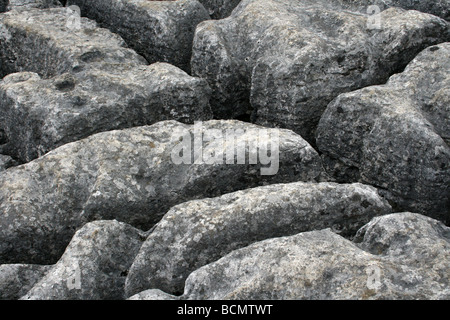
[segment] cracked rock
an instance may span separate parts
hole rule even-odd
[[[208,11],[211,18],[216,19],[222,19],[227,17],[231,14],[233,10],[241,1],[242,0],[199,0]]]
[[[328,103],[340,94],[367,86],[385,82],[389,76],[400,70],[424,48],[450,39],[450,25],[444,20],[429,14],[397,8],[390,8],[381,12],[378,16],[358,12],[354,5],[343,4],[339,1],[243,0],[228,18],[214,21],[205,21],[198,25],[194,41],[191,67],[193,75],[206,79],[213,90],[211,104],[215,118],[250,117],[251,121],[263,125],[288,128],[300,134],[313,145],[316,126]]]
[[[315,181],[320,179],[322,171],[320,156],[306,141],[291,131],[276,129],[272,130],[238,121],[210,121],[191,126],[172,121],[162,121],[154,125],[100,133],[79,141],[62,146],[27,164],[9,169],[0,175],[0,263],[54,263],[60,256],[76,230],[88,221],[116,219],[144,230],[153,226],[173,206],[189,200],[217,196],[227,193],[271,183],[280,183],[300,181]],[[224,144],[218,139],[207,138],[207,132],[215,130],[224,133],[231,132],[233,139]],[[221,162],[209,162],[208,152],[224,157]],[[180,162],[178,157],[180,153],[190,154],[189,161]],[[269,157],[269,163],[262,155],[272,153],[279,154],[278,159]],[[179,149],[192,138],[196,139],[190,148]],[[272,137],[276,138],[277,133],[279,144],[270,146]],[[194,157],[203,146],[203,159]],[[276,166],[278,171],[264,176],[265,170],[273,170]],[[259,157],[255,165],[249,159]],[[238,147],[231,149],[233,140]],[[238,162],[243,154],[245,162]],[[265,135],[269,131],[275,135]]]
[[[75,29],[76,22],[70,22],[67,8],[42,10],[11,11],[0,16],[0,48],[1,72],[6,74],[15,71],[28,71],[9,75],[0,82],[0,127],[6,134],[8,141],[1,149],[2,153],[10,155],[24,162],[30,161],[65,143],[76,141],[98,132],[151,124],[164,120],[176,120],[188,123],[212,118],[209,103],[210,90],[205,80],[191,77],[180,69],[166,63],[158,63],[148,66],[143,58],[124,46],[123,40],[105,29],[98,28],[94,22],[84,18],[79,21],[80,25]]]
[[[192,42],[197,24],[210,18],[204,7],[196,0],[158,1],[138,0],[129,1],[117,0],[98,0],[94,1],[78,0],[69,0],[67,4],[79,6],[82,15],[97,21],[101,25],[122,36],[129,46],[145,57],[149,63],[160,62],[167,62],[189,72],[192,47]]]
[[[123,299],[125,278],[129,268],[142,243],[143,236],[142,232],[126,224],[115,221],[97,221],[87,224],[76,233],[61,258],[47,273],[41,280],[32,287],[30,291],[23,296],[20,300],[100,300]]]
[[[375,186],[390,200],[395,208],[424,214],[448,223],[450,208],[450,150],[449,146],[450,132],[450,77],[450,43],[443,43],[426,49],[409,64],[403,73],[393,76],[385,85],[373,86],[339,96],[328,106],[320,121],[317,132],[317,145],[324,156],[324,162],[328,172],[339,181],[357,181]]]
[[[216,299],[237,300],[265,300],[316,299],[320,300],[381,299],[438,299],[447,300],[450,296],[449,286],[450,248],[449,239],[450,229],[440,222],[418,214],[400,213],[376,218],[362,229],[358,243],[354,243],[328,230],[305,232],[292,236],[265,240],[234,251],[222,258],[191,273],[187,279],[184,294],[178,297],[168,295],[151,288],[129,299],[151,299],[212,300]]]

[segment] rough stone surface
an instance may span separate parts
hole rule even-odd
[[[450,280],[448,272],[450,265],[450,229],[439,222],[418,214],[402,213],[377,218],[362,229],[360,236],[364,242],[355,244],[328,230],[305,232],[293,236],[266,240],[235,251],[215,262],[196,270],[187,278],[185,293],[181,297],[168,296],[154,290],[144,292],[135,297],[142,299],[191,299],[195,300],[228,299],[260,300],[269,299],[279,300],[302,299],[449,299],[450,295],[449,284]]]
[[[9,0],[0,0],[0,12],[4,12],[6,11]]]
[[[208,11],[211,18],[216,19],[222,19],[227,17],[231,14],[233,10],[241,1],[242,0],[199,0]]]
[[[313,184],[300,182],[291,184],[273,185],[231,193],[217,198],[193,201],[181,204],[171,209],[155,227],[142,247],[131,268],[126,283],[127,297],[153,287],[175,294],[182,294],[186,277],[192,272],[200,267],[216,260],[234,250],[260,240],[291,235],[301,232],[331,228],[342,235],[350,236],[375,216],[391,213],[391,207],[377,195],[376,189],[359,184],[343,185],[328,183]]]
[[[189,200],[216,196],[235,191],[270,183],[279,183],[301,181],[313,181],[320,178],[322,171],[320,156],[304,139],[288,130],[273,130],[279,134],[279,169],[276,175],[262,175],[263,166],[260,162],[254,165],[247,161],[243,164],[176,164],[171,157],[184,135],[193,136],[197,129],[200,135],[203,130],[215,129],[223,132],[227,130],[241,130],[240,135],[236,135],[236,145],[251,144],[265,128],[237,121],[205,121],[202,127],[186,125],[173,121],[163,121],[151,126],[140,127],[96,134],[83,140],[65,145],[27,164],[9,169],[0,175],[0,263],[54,263],[78,228],[88,221],[117,219],[144,230],[154,225],[173,206]],[[205,140],[203,144],[204,153],[214,150],[224,153],[224,145]],[[246,155],[246,160],[257,151],[252,147]]]
[[[398,7],[410,10],[416,10],[435,15],[447,20],[450,20],[450,0],[355,0],[338,0],[350,4],[354,6],[359,6],[361,12],[370,11],[370,6],[379,6],[380,10],[384,10],[391,7]]]
[[[344,10],[340,1],[243,0],[229,18],[213,21],[205,21],[198,25],[193,45],[192,74],[207,79],[213,90],[211,105],[216,118],[250,116],[252,121],[264,125],[289,128],[300,134],[310,143],[314,143],[314,133],[321,115],[328,103],[341,93],[385,82],[389,76],[400,70],[424,48],[450,39],[449,23],[435,16],[416,11],[391,8],[381,12],[378,16],[380,23],[369,14],[351,11],[352,5]]]
[[[16,165],[17,163],[16,161],[9,156],[5,155],[0,155],[0,172],[5,170],[11,167]]]
[[[126,224],[115,221],[98,221],[87,224],[76,233],[61,258],[33,288],[20,299],[25,300],[87,300],[124,299],[124,284],[128,270],[144,239],[144,233]]]
[[[14,264],[10,265],[4,264],[6,265],[0,265],[0,300],[17,300],[25,294],[50,270],[51,266],[39,265],[34,265]]]
[[[145,291],[144,291],[130,297],[126,300],[177,300],[179,299],[175,296],[168,294],[157,289],[150,289]]]
[[[317,132],[317,145],[323,154],[327,170],[340,181],[358,181],[378,187],[390,199],[397,210],[412,211],[425,214],[449,223],[450,219],[450,83],[450,42],[424,49],[407,67],[403,73],[393,76],[385,85],[368,87],[354,92],[342,94],[329,105],[320,121]]]
[[[83,18],[79,29],[74,29],[67,25],[68,17],[66,9],[12,11],[0,16],[0,48],[1,72],[6,74],[15,71],[31,71],[8,75],[0,84],[0,125],[9,140],[0,150],[26,163],[63,144],[81,139],[98,132],[150,124],[164,120],[172,119],[188,123],[212,118],[209,103],[210,90],[205,80],[191,77],[182,70],[165,63],[146,65],[144,59],[125,47],[122,39],[105,29],[98,28],[94,22]]]
[[[8,4],[6,9],[7,11],[12,10],[19,10],[26,9],[39,8],[43,9],[46,8],[53,8],[60,7],[62,6],[59,0],[9,0],[9,4]]]
[[[158,62],[168,62],[186,71],[190,71],[190,60],[192,48],[192,42],[197,24],[210,18],[204,7],[196,0],[159,1],[137,0],[98,0],[94,1],[86,0],[69,0],[68,5],[76,5],[80,7],[82,15],[97,21],[103,26],[123,37],[129,46],[145,57],[149,63]]]

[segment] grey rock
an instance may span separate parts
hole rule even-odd
[[[115,221],[96,221],[87,224],[78,231],[74,236],[60,260],[55,264],[41,280],[32,287],[30,291],[23,296],[20,300],[97,300],[124,299],[124,285],[127,272],[144,239],[143,232],[126,224]]]
[[[265,149],[248,148],[245,154],[245,164],[207,163],[191,162],[181,163],[174,157],[185,135],[189,135],[189,141],[198,129],[197,137],[208,130],[215,129],[221,131],[236,130],[236,146],[245,144],[250,145],[263,132],[267,132],[266,128],[237,121],[205,121],[201,127],[187,125],[172,121],[163,121],[153,125],[96,134],[85,139],[62,146],[27,164],[9,169],[0,175],[0,263],[34,263],[45,264],[54,263],[59,257],[77,229],[89,221],[116,219],[144,230],[153,226],[173,206],[189,200],[218,196],[226,193],[271,183],[280,183],[300,181],[314,181],[320,178],[322,171],[320,156],[305,140],[291,131],[275,129],[279,136],[279,171],[273,175],[263,175],[264,169],[270,169],[268,162],[250,163],[249,159]],[[228,147],[214,140],[203,141],[204,154],[210,151],[225,154]],[[269,165],[276,164],[274,159]],[[194,146],[190,152],[196,152]]]
[[[41,8],[39,9],[54,8],[60,7],[63,5],[57,0],[9,0],[9,3],[6,10],[8,11],[13,10],[20,10],[24,9]]]
[[[375,216],[391,213],[391,208],[386,201],[381,199],[374,188],[359,184],[341,185],[330,183],[300,183],[271,185],[232,193],[217,198],[193,201],[181,204],[171,209],[155,227],[141,248],[130,270],[126,283],[126,295],[130,296],[146,289],[155,288],[174,294],[179,294],[183,292],[184,283],[189,274],[199,268],[224,256],[232,251],[260,240],[296,234],[300,232],[330,228],[342,235],[351,236],[360,228]]]
[[[156,289],[151,289],[144,291],[130,297],[126,300],[178,300],[178,298],[177,297],[166,293],[160,290]]]
[[[384,85],[368,87],[357,91],[340,95],[328,106],[321,119],[317,131],[317,145],[323,154],[327,171],[339,181],[358,181],[378,187],[392,203],[396,210],[418,212],[446,222],[450,222],[450,149],[449,145],[450,133],[450,80],[448,76],[450,72],[450,42],[425,49],[407,67],[403,73],[395,75]]]
[[[32,160],[63,144],[76,141],[98,132],[151,124],[158,121],[172,119],[188,123],[212,118],[209,103],[210,90],[205,80],[191,77],[180,69],[165,63],[158,63],[148,66],[143,58],[124,46],[124,40],[105,29],[98,28],[94,22],[82,17],[79,28],[73,28],[67,8],[42,10],[11,11],[0,16],[0,47],[1,73],[25,70],[29,72],[8,75],[0,83],[0,125],[9,140],[0,151],[24,162]]]
[[[5,170],[13,166],[17,165],[17,163],[14,159],[9,156],[5,155],[0,155],[0,172]]]
[[[10,265],[5,264],[0,266],[0,300],[16,300],[25,294],[50,270],[51,266],[39,265],[12,264]]]
[[[450,0],[356,0],[358,1],[350,0],[339,0],[350,4],[354,6],[356,5],[360,7],[361,11],[368,11],[369,7],[374,5],[378,6],[380,10],[384,10],[391,7],[398,7],[410,10],[416,10],[435,15],[440,17],[449,21],[450,19]]]
[[[450,229],[441,223],[417,214],[403,213],[377,218],[360,232],[365,242],[356,244],[328,230],[314,231],[302,233],[292,236],[265,240],[235,251],[222,258],[191,273],[186,282],[184,294],[178,297],[166,296],[157,292],[142,292],[140,298],[208,300],[218,299],[249,300],[331,299],[335,300],[362,299],[449,299],[450,295],[449,285],[450,249],[449,235]],[[363,250],[375,249],[378,244],[385,245],[384,249],[376,254]],[[410,255],[411,259],[402,260]]]
[[[78,5],[82,15],[97,21],[103,26],[123,37],[129,46],[145,57],[149,63],[160,62],[168,62],[189,72],[192,47],[192,42],[197,24],[210,18],[202,4],[195,0],[161,1],[135,0],[131,1],[115,0],[98,0],[94,1],[84,0],[69,0],[67,5]]]
[[[288,128],[302,135],[308,141],[314,145],[314,135],[317,124],[328,103],[339,94],[371,85],[383,83],[394,73],[399,71],[421,51],[428,46],[450,40],[450,24],[435,16],[416,11],[391,8],[383,11],[377,16],[359,12],[341,1],[243,0],[228,18],[214,21],[205,21],[198,25],[194,39],[193,54],[191,62],[192,74],[208,80],[213,90],[211,105],[216,118],[247,117],[258,124]]]
[[[211,18],[216,19],[222,19],[227,17],[231,14],[233,10],[241,1],[242,0],[199,0],[208,11]]]

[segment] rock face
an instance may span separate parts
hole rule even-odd
[[[0,0],[0,12],[5,12],[9,1],[7,0]]]
[[[243,0],[229,18],[216,21],[206,21],[198,25],[194,41],[191,66],[193,75],[207,79],[213,90],[211,105],[215,116],[220,118],[241,117],[251,113],[251,120],[259,124],[289,128],[300,134],[310,143],[314,143],[314,133],[321,115],[328,103],[341,93],[384,82],[392,74],[400,70],[424,48],[450,39],[450,28],[447,22],[435,16],[419,12],[393,8],[387,9],[375,17],[365,13],[351,12],[353,6],[345,6],[343,10],[341,1]]]
[[[327,170],[340,181],[358,181],[379,187],[397,208],[422,213],[450,223],[450,150],[449,146],[450,132],[450,42],[427,48],[411,62],[403,73],[393,76],[385,85],[368,87],[357,91],[341,95],[330,104],[324,113],[317,130],[317,145],[323,153]]]
[[[62,257],[32,289],[20,299],[25,300],[69,300],[82,299],[86,300],[113,299],[124,299],[124,285],[127,272],[144,239],[142,232],[126,224],[115,221],[96,221],[86,225],[77,232],[71,241]]]
[[[77,142],[67,144],[27,164],[9,169],[0,176],[0,263],[53,263],[59,257],[78,227],[89,221],[117,219],[145,230],[155,224],[170,207],[189,200],[222,195],[226,193],[270,183],[279,183],[299,181],[313,181],[320,178],[322,171],[320,158],[316,151],[299,136],[288,130],[271,130],[278,135],[279,145],[264,149],[264,144],[270,144],[271,135],[264,138],[265,128],[236,121],[211,121],[191,126],[172,121],[163,121],[151,126],[101,133]],[[208,163],[205,156],[202,162],[193,157],[197,161],[180,163],[174,155],[180,152],[181,139],[191,142],[192,136],[195,140],[190,151],[186,147],[185,153],[194,156],[203,145],[203,156],[210,152],[229,155],[230,140],[226,146],[213,139],[206,140],[206,133],[212,129],[222,132],[233,132],[236,146],[247,145],[244,164]],[[278,153],[279,157],[268,162],[264,160],[262,151]],[[279,170],[272,175],[263,175],[265,166],[277,166]],[[259,150],[250,147],[259,136]],[[248,161],[259,154],[259,160],[255,165]],[[197,145],[197,139],[204,133],[204,141]],[[230,153],[233,160],[238,151]]]
[[[209,12],[211,18],[216,19],[222,19],[227,17],[231,14],[233,10],[241,1],[242,0],[199,0],[203,5]]]
[[[18,10],[22,9],[41,8],[53,8],[60,7],[62,6],[59,0],[9,0],[8,3],[6,10]]]
[[[0,265],[0,300],[14,300],[18,299],[25,294],[50,270],[51,266],[15,264],[10,265],[4,264],[6,265]]]
[[[392,7],[398,7],[410,10],[416,10],[435,15],[447,20],[450,21],[450,0],[359,0],[355,2],[364,8],[372,5],[376,5],[382,10]],[[352,2],[352,0],[341,0],[347,2]]]
[[[159,1],[137,0],[132,1],[114,0],[98,0],[94,1],[78,0],[69,0],[67,4],[79,6],[82,15],[97,21],[103,26],[123,37],[129,46],[145,57],[149,63],[160,62],[168,62],[186,71],[190,71],[190,60],[192,48],[192,42],[197,24],[210,18],[202,4],[195,0]]]
[[[9,156],[4,155],[0,155],[0,172],[5,170],[11,167],[16,165],[17,163]]]
[[[235,251],[217,261],[195,271],[187,278],[185,293],[178,299],[241,299],[245,300],[284,299],[448,299],[450,295],[448,270],[450,266],[450,245],[449,239],[450,229],[437,221],[417,214],[401,213],[376,218],[370,223],[361,229],[357,245],[328,230],[307,232],[288,237],[265,240]],[[148,290],[130,299],[143,299],[147,298],[172,299],[176,297],[166,295],[156,290]]]
[[[197,200],[181,204],[171,209],[155,227],[142,247],[131,268],[126,284],[127,297],[153,287],[175,294],[181,294],[188,275],[200,267],[216,260],[234,250],[264,239],[290,235],[306,231],[323,229],[329,227],[344,235],[354,235],[358,229],[371,220],[375,216],[391,213],[391,207],[379,197],[374,188],[358,184],[350,185],[340,185],[329,183],[299,183],[273,185],[232,193],[213,199]]]
[[[80,25],[76,29],[67,8],[46,10],[12,11],[0,16],[0,55],[2,74],[25,70],[30,72],[8,75],[0,84],[0,127],[9,139],[1,151],[25,162],[30,161],[63,144],[76,141],[98,132],[144,125],[170,119],[191,123],[212,118],[208,102],[210,90],[205,80],[191,77],[181,70],[165,63],[146,65],[144,59],[131,50],[124,47],[124,40],[104,29],[98,28],[95,23],[84,18],[79,21]]]

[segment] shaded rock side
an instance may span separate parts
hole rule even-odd
[[[48,8],[54,8],[61,7],[62,5],[60,1],[56,0],[10,0],[5,2],[9,3],[8,4],[6,8],[7,11],[14,10],[25,10],[35,8],[45,9]]]
[[[364,13],[336,1],[243,0],[229,18],[215,21],[206,21],[198,25],[194,41],[191,65],[193,75],[206,79],[213,90],[211,104],[215,118],[250,117],[251,121],[262,125],[288,128],[300,134],[313,145],[316,126],[328,103],[341,93],[376,84],[384,83],[390,75],[401,70],[425,47],[450,40],[449,23],[433,15],[396,8],[387,9],[376,16]]]
[[[322,171],[320,156],[306,141],[291,131],[274,129],[272,133],[278,133],[279,146],[266,149],[279,155],[279,160],[252,164],[248,159],[262,156],[265,144],[270,146],[271,135],[264,138],[265,128],[237,121],[209,121],[200,126],[191,126],[172,121],[163,121],[155,125],[100,133],[77,142],[66,144],[27,164],[9,169],[0,175],[0,263],[54,263],[59,257],[77,229],[88,221],[117,219],[144,230],[153,226],[173,206],[189,200],[217,196],[227,193],[271,183],[281,183],[299,181],[314,181],[320,178]],[[222,132],[233,131],[236,146],[248,145],[244,151],[246,161],[241,165],[232,154],[230,158],[235,160],[234,165],[224,161],[210,164],[194,157],[198,151],[194,144],[190,150],[185,150],[192,162],[182,163],[175,155],[180,153],[183,139],[190,142],[192,138],[205,136],[210,128]],[[228,155],[229,144],[221,144],[218,140],[206,139],[197,146],[203,147],[203,156],[209,152]],[[277,165],[279,170],[274,175],[263,175],[264,168]],[[260,149],[249,147],[260,144]]]
[[[0,265],[0,300],[17,300],[29,291],[51,268],[51,266],[39,265],[11,264]]]
[[[84,226],[76,233],[61,258],[33,288],[20,299],[23,300],[107,300],[124,298],[124,285],[127,272],[144,239],[142,232],[126,224],[115,221],[95,221]]]
[[[95,133],[111,130],[151,124],[164,120],[176,120],[188,123],[212,118],[209,103],[210,90],[205,80],[191,77],[180,69],[165,63],[146,65],[144,59],[125,47],[122,39],[105,29],[98,28],[93,21],[82,18],[78,30],[70,25],[67,8],[43,10],[12,11],[0,16],[0,56],[2,72],[29,71],[10,75],[0,82],[0,127],[5,133],[7,141],[1,148],[2,153],[10,155],[24,162],[28,162],[63,144],[79,140]]]
[[[208,11],[212,19],[222,19],[227,17],[231,14],[233,10],[241,1],[242,0],[199,0]]]
[[[449,229],[439,222],[418,214],[402,213],[376,218],[361,230],[363,241],[355,244],[328,230],[315,231],[302,233],[292,236],[265,240],[235,251],[215,262],[196,270],[188,277],[184,294],[178,297],[168,295],[154,289],[148,290],[129,298],[143,300],[147,298],[163,300],[173,299],[212,300],[216,299],[243,300],[263,300],[318,299],[322,300],[379,299],[440,299],[445,300],[450,297],[448,268],[450,263]],[[386,245],[382,250],[377,250],[379,244]]]
[[[330,183],[300,183],[278,184],[240,191],[212,199],[196,200],[181,204],[171,209],[155,227],[142,247],[131,268],[126,284],[127,297],[153,287],[169,293],[178,294],[183,293],[184,283],[189,274],[202,266],[214,261],[234,250],[264,239],[292,235],[306,231],[331,228],[342,235],[351,236],[360,228],[375,216],[384,215],[391,212],[391,207],[377,195],[376,189],[359,184],[341,185]]]
[[[193,38],[197,24],[210,18],[202,4],[195,0],[159,1],[137,0],[98,0],[94,1],[84,0],[69,0],[67,5],[77,5],[81,10],[81,14],[98,22],[102,26],[107,28],[123,37],[129,46],[146,58],[149,63],[160,62],[167,62],[189,72]]]
[[[385,85],[368,87],[357,91],[341,95],[328,106],[320,121],[317,132],[317,145],[323,154],[327,171],[339,181],[358,181],[378,187],[392,203],[394,208],[422,213],[449,223],[450,203],[450,150],[449,146],[450,130],[450,42],[425,49],[407,67],[403,73],[393,76]]]

